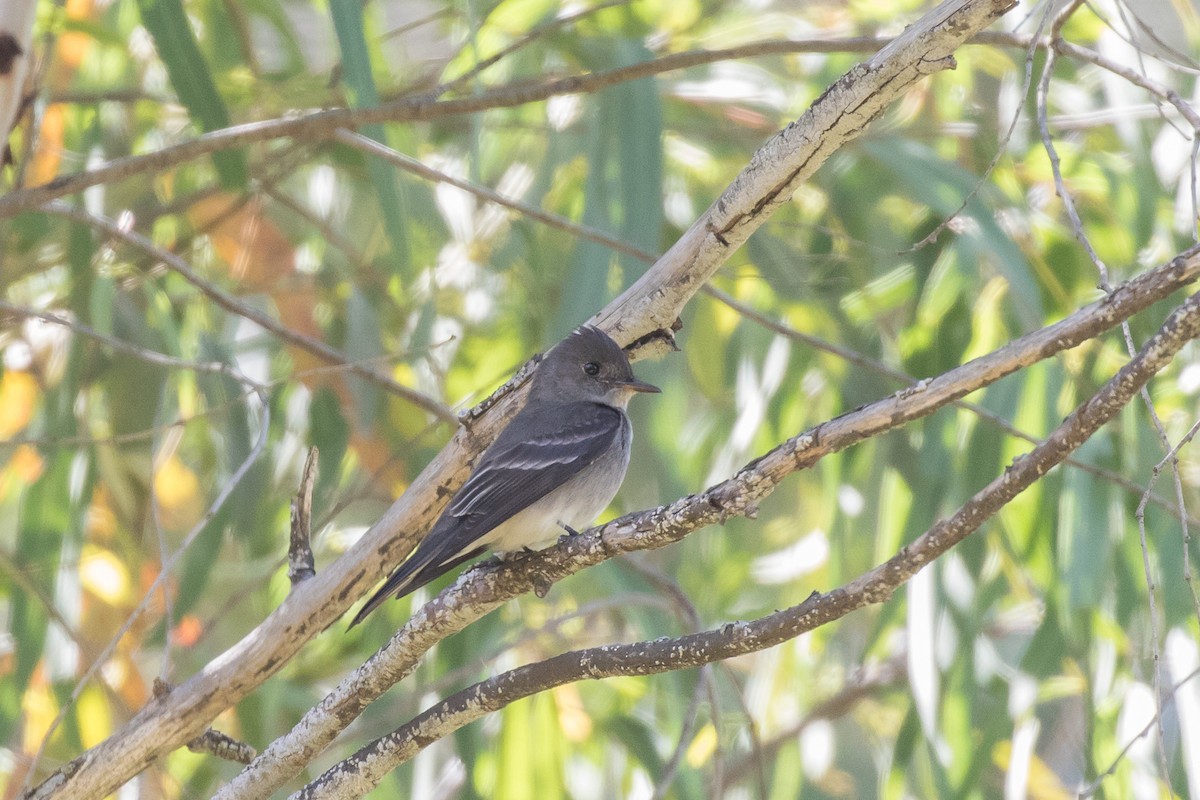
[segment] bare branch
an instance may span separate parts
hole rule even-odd
[[[275,612],[197,675],[176,687],[168,697],[153,700],[115,735],[58,770],[32,796],[90,798],[109,794],[159,756],[198,735],[219,712],[240,700],[288,662],[304,643],[334,621],[422,537],[445,503],[445,493],[464,480],[471,457],[486,447],[516,408],[522,394],[509,388],[484,404],[491,410],[465,415],[469,427],[460,430],[384,515],[347,553],[311,579],[296,586]],[[596,318],[620,343],[628,343],[658,329],[670,329],[684,305],[730,255],[838,147],[857,136],[895,99],[923,76],[953,65],[953,50],[1010,8],[1013,0],[950,0],[929,12],[881,52],[840,79],[798,120],[764,145],[730,187],[663,258]],[[383,114],[369,119],[337,111],[316,116],[331,130],[357,122],[386,120],[395,108],[353,112]],[[438,104],[439,112],[468,110],[477,98]],[[558,82],[550,94],[581,90],[579,82]],[[221,133],[218,137],[247,136],[256,126],[244,126]],[[12,213],[24,200],[7,205],[0,197],[0,213]],[[214,139],[202,136],[196,155],[204,154]],[[474,619],[485,612],[478,603],[463,615]],[[54,193],[80,189],[55,182]],[[524,95],[515,91],[510,99],[518,103]],[[537,86],[531,95],[546,92],[546,86]]]
[[[319,452],[315,446],[309,449],[303,469],[299,489],[291,505],[291,519],[288,558],[288,577],[293,586],[312,577],[315,573],[314,558],[311,546],[311,515],[312,497],[316,476],[316,462]]]
[[[889,37],[864,36],[845,39],[818,38],[799,40],[773,40],[722,50],[694,50],[616,69],[567,77],[539,83],[509,84],[465,98],[437,101],[420,98],[401,99],[372,108],[342,108],[311,112],[286,118],[243,124],[212,132],[151,153],[115,159],[93,169],[57,178],[43,185],[12,192],[0,198],[0,219],[36,208],[49,201],[82,191],[90,186],[122,180],[146,172],[165,170],[212,153],[282,138],[312,139],[327,138],[340,128],[358,128],[372,123],[426,121],[537,102],[559,95],[589,93],[618,84],[673,71],[731,59],[774,54],[828,52],[874,52],[896,40]],[[986,32],[976,37],[971,43],[1020,47],[1030,46],[1030,38],[999,32]],[[1008,4],[993,1],[992,7],[1003,8]]]
[[[1052,326],[1027,334],[997,351],[808,430],[751,462],[732,478],[669,505],[623,517],[570,538],[549,549],[487,569],[472,570],[414,613],[386,645],[348,676],[284,736],[269,745],[260,757],[215,796],[220,800],[264,797],[301,769],[324,748],[371,702],[411,673],[427,649],[516,596],[623,553],[662,547],[706,526],[723,522],[730,516],[749,513],[792,472],[810,467],[822,458],[878,434],[927,415],[957,399],[1033,363],[1093,338],[1134,312],[1133,305],[1143,308],[1200,275],[1199,245],[1169,263],[1116,288],[1110,295]]]
[[[360,134],[341,129],[334,136],[338,141],[387,161],[405,170],[428,180],[454,186],[478,198],[519,212],[523,218],[530,219],[650,263],[656,260],[656,256],[613,234],[582,224],[479,185],[446,174]],[[767,317],[710,284],[701,287],[703,292],[768,329],[811,347],[900,381],[911,384],[917,379],[896,368],[846,347],[801,332]],[[1041,440],[1017,428],[1006,420],[975,403],[959,400],[953,404],[968,411],[1009,434],[1035,445]],[[1099,467],[1071,456],[1066,462],[1076,467],[1141,497],[1144,487],[1116,472]],[[1200,525],[1200,521],[1189,517],[1179,504],[1153,493],[1150,501],[1185,521]],[[1032,62],[1026,61],[1026,81],[1031,81]],[[936,239],[936,229],[922,243]],[[329,231],[326,237],[334,241],[335,232]],[[995,166],[994,159],[988,170]]]
[[[222,759],[244,764],[250,763],[256,755],[255,749],[246,743],[241,742],[226,734],[210,728],[198,737],[188,742],[187,746],[189,750],[196,753],[213,755]]]
[[[848,362],[909,385],[916,383],[916,378],[900,369],[851,349],[802,332],[780,322],[735,299],[727,293],[709,285],[703,288],[706,294],[767,329],[817,350],[829,353]],[[1147,488],[1119,473],[1071,456],[1064,463],[1095,476],[1141,498],[1146,496],[1150,502],[1174,515],[1184,523],[1200,526],[1200,520],[1187,514],[1181,503],[1167,499],[1156,493],[1147,493]],[[980,404],[958,399],[952,405],[967,411],[1009,435],[1034,445],[1040,444],[1043,440],[1024,431]]]
[[[186,746],[190,751],[201,754],[208,754],[227,760],[243,763],[250,763],[256,754],[254,748],[212,728],[208,728],[202,734],[187,742]],[[153,692],[155,697],[165,697],[171,690],[170,684],[164,679],[160,677],[153,682]]]
[[[514,701],[566,683],[624,675],[650,675],[710,663],[772,647],[865,606],[885,602],[907,580],[973,532],[1011,500],[1042,477],[1120,411],[1158,371],[1167,365],[1184,345],[1200,335],[1200,294],[1194,294],[1166,320],[1154,337],[1091,398],[1080,406],[1039,447],[1015,460],[1004,473],[982,489],[950,517],[939,522],[880,566],[826,595],[815,593],[800,605],[748,622],[731,623],[701,634],[585,649],[520,667],[476,684],[442,701],[399,728],[358,751],[292,796],[290,800],[310,800],[359,797],[374,788],[388,772],[440,738]]]
[[[423,409],[442,421],[456,423],[458,419],[448,407],[378,372],[362,362],[352,360],[324,343],[294,331],[252,306],[229,294],[197,274],[183,258],[160,247],[140,234],[104,217],[61,203],[52,203],[43,210],[93,227],[148,254],[182,277],[216,304],[227,311],[251,321],[275,335],[280,339],[325,361],[345,368],[349,371],[373,382],[390,392]]]

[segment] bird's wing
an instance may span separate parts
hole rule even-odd
[[[489,530],[527,507],[564,483],[607,451],[619,435],[622,424],[621,413],[614,408],[596,403],[580,402],[543,407],[524,415],[523,425],[509,425],[486,452],[471,475],[457,493],[445,514],[464,520],[477,518]]]
[[[580,402],[549,406],[520,412],[521,424],[515,418],[485,453],[428,535],[422,540],[410,558],[403,562],[355,617],[351,628],[390,596],[400,597],[431,581],[484,548],[476,545],[486,534],[573,477],[610,448],[622,429],[621,411],[598,403]]]

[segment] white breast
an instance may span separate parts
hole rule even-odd
[[[479,539],[478,543],[500,551],[513,551],[525,548],[536,549],[549,545],[565,532],[564,524],[578,531],[588,527],[608,505],[620,487],[628,466],[631,438],[631,429],[628,419],[623,419],[622,428],[614,445],[591,465],[534,504],[515,515]]]

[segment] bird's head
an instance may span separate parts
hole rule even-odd
[[[634,375],[628,358],[620,346],[604,332],[594,326],[586,325],[577,329],[547,353],[535,374],[530,399],[554,402],[568,402],[589,401],[624,408],[633,394],[641,392],[661,392],[659,388],[639,380]]]

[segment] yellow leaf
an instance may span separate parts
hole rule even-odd
[[[708,763],[716,749],[718,742],[716,731],[713,724],[709,723],[700,729],[687,749],[685,756],[687,764],[693,768],[699,768]]]
[[[575,684],[567,684],[553,688],[552,692],[558,712],[559,726],[565,737],[572,742],[580,742],[587,741],[591,735],[593,727],[592,721],[583,704],[578,688]]]
[[[39,665],[22,698],[22,711],[24,719],[23,740],[23,749],[31,754],[39,748],[57,713],[58,707],[44,674]]]
[[[0,381],[0,438],[10,438],[27,425],[32,417],[40,392],[36,380],[28,371],[6,371]]]
[[[216,252],[230,269],[232,277],[236,278],[243,291],[287,290],[278,285],[281,280],[294,272],[295,251],[290,241],[263,211],[261,200],[246,202],[239,196],[231,193],[220,193],[200,200],[189,207],[187,214],[190,224],[207,233]]]
[[[82,744],[85,749],[92,747],[104,740],[112,731],[112,720],[110,706],[101,689],[93,683],[82,692],[76,704],[77,708],[76,713]]]
[[[176,456],[172,454],[157,470],[154,480],[154,491],[159,506],[164,527],[175,529],[187,528],[198,520],[202,512],[199,481],[194,472],[179,460]]]
[[[44,464],[43,460],[34,447],[27,445],[21,445],[14,452],[6,467],[0,473],[0,497],[6,496],[12,491],[21,489],[29,485],[38,478],[42,471]]]
[[[1076,796],[1075,792],[1070,792],[1065,788],[1056,774],[1044,761],[1034,754],[1030,759],[1026,789],[1027,796],[1033,800],[1068,800]],[[1006,772],[1010,766],[1012,751],[1011,741],[1007,740],[996,743],[993,749],[992,758],[994,765]]]
[[[171,633],[171,643],[177,646],[187,648],[196,644],[203,632],[203,622],[194,615],[188,614],[182,618]]]
[[[60,168],[64,149],[65,120],[64,109],[61,104],[49,104],[45,109],[42,120],[41,129],[37,148],[32,157],[29,170],[29,177],[33,184],[46,184],[57,176]]]
[[[967,351],[961,358],[964,362],[985,354],[999,346],[1009,335],[1003,323],[1004,315],[1001,311],[1001,307],[1008,290],[1008,282],[1000,277],[993,277],[979,293],[974,306],[973,315],[974,321],[972,339]]]
[[[84,545],[80,566],[80,580],[84,589],[109,605],[118,606],[128,598],[131,586],[129,573],[124,564],[110,551],[91,545]]]
[[[109,542],[115,536],[118,526],[117,516],[113,508],[111,495],[106,484],[99,483],[94,492],[86,514],[86,533],[89,540],[97,542]]]

